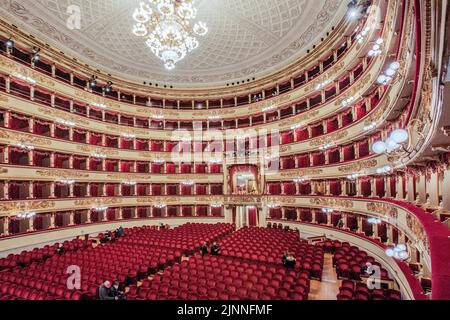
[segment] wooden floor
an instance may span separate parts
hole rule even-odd
[[[311,280],[310,287],[310,293],[308,299],[311,300],[336,300],[340,285],[341,281],[337,279],[336,271],[332,265],[332,255],[327,253],[326,252],[324,259],[323,273],[322,277],[322,281]]]

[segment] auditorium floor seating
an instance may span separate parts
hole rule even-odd
[[[368,290],[358,276],[355,266],[367,262],[379,265],[375,260],[356,247],[344,242],[327,240],[312,244],[301,238],[298,231],[270,228],[245,227],[235,232],[235,225],[225,223],[213,224],[190,223],[171,229],[148,226],[125,229],[125,236],[116,241],[103,243],[99,241],[76,239],[62,243],[65,250],[62,254],[54,253],[59,244],[52,245],[0,259],[0,300],[66,300],[97,299],[98,286],[106,280],[118,280],[128,300],[308,300],[312,282],[320,288],[325,252],[334,262],[339,280],[335,282],[337,300],[360,300],[401,299],[399,292],[392,289]],[[67,269],[71,266],[80,266],[80,287],[71,291],[68,287]],[[201,255],[197,249],[205,242],[218,242],[221,248],[221,256]],[[296,268],[288,269],[282,265],[281,258],[285,251],[291,251],[297,259]],[[342,264],[350,264],[350,271],[343,271]]]

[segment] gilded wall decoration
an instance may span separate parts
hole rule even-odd
[[[310,201],[311,204],[323,207],[340,208],[353,208],[353,201],[344,199],[328,198],[311,198]]]
[[[266,200],[268,203],[285,204],[291,204],[291,205],[295,204],[297,199],[294,197],[282,197],[272,196],[268,196]]]
[[[306,122],[318,116],[320,112],[319,110],[313,110],[304,113],[299,116],[297,116],[281,121],[280,124],[281,127],[292,126],[296,125],[299,123],[304,123],[306,126]]]
[[[0,93],[0,102],[9,102],[9,98],[7,96],[2,93]]]
[[[360,161],[346,165],[338,167],[338,171],[342,173],[351,173],[358,172],[365,169],[369,169],[373,168],[377,166],[378,162],[375,158],[370,160]]]
[[[314,139],[310,142],[310,146],[316,147],[321,146],[327,144],[334,143],[338,140],[345,139],[348,135],[348,131],[346,130],[342,130],[344,131],[339,131],[334,133],[328,134],[322,137]]]
[[[15,213],[33,211],[51,209],[55,207],[55,202],[46,200],[44,201],[25,201],[7,202],[3,203],[0,207],[0,212],[3,213]]]
[[[115,197],[116,198],[110,197],[108,198],[99,198],[76,200],[75,202],[75,206],[80,207],[96,206],[109,205],[113,205],[122,203],[122,199]]]
[[[260,196],[241,196],[227,195],[229,196],[224,196],[224,198],[225,204],[229,205],[236,204],[262,204],[262,197]]]
[[[79,145],[81,146],[77,146],[77,150],[82,151],[88,153],[95,154],[93,153],[100,154],[104,154],[108,156],[112,156],[119,155],[119,152],[108,148],[99,147],[84,145]]]
[[[90,122],[82,117],[78,116],[73,116],[66,112],[59,111],[54,108],[47,108],[41,107],[37,110],[41,113],[52,117],[52,118],[56,117],[62,120],[78,123],[76,124],[81,125],[89,126]]]
[[[6,168],[0,167],[0,174],[3,174],[8,173],[8,169]]]
[[[181,202],[179,197],[167,196],[168,197],[159,196],[155,196],[153,197],[137,198],[137,202],[139,203],[158,204],[162,203],[167,204],[177,204]]]
[[[89,174],[87,173],[82,172],[73,170],[37,170],[36,173],[37,175],[45,177],[53,177],[62,179],[77,178],[89,178]]]
[[[396,208],[390,204],[378,202],[371,202],[366,205],[368,211],[375,212],[383,216],[388,216],[394,219],[398,219],[398,212],[397,208]]]
[[[287,172],[281,172],[281,177],[286,178],[295,178],[299,177],[310,176],[319,175],[323,173],[323,170],[321,169],[296,169],[294,170],[290,170]]]
[[[24,144],[36,146],[47,146],[51,145],[51,141],[48,141],[50,140],[46,138],[36,137],[31,135],[14,132],[12,132],[4,130],[0,130],[0,138],[6,139],[10,141],[7,141],[12,144],[14,141],[23,143]]]
[[[418,241],[422,242],[428,254],[430,253],[429,246],[428,238],[426,232],[423,227],[418,218],[411,214],[408,214],[406,217],[407,226],[413,233],[417,238]]]

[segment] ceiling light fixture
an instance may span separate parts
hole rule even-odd
[[[200,21],[192,26],[190,20],[195,19],[197,11],[193,4],[194,0],[149,0],[146,2],[141,2],[139,8],[135,9],[133,16],[135,23],[133,29],[133,33],[138,37],[146,38],[146,44],[155,55],[164,62],[166,69],[171,70],[175,68],[176,63],[184,59],[186,55],[198,47],[199,43],[196,36],[205,36],[208,31],[207,25]]]

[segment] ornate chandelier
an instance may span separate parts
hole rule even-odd
[[[175,68],[176,63],[184,59],[187,54],[198,47],[199,43],[196,36],[205,36],[209,30],[204,22],[198,22],[191,27],[191,20],[196,18],[197,10],[193,4],[194,0],[148,0],[148,2],[141,2],[139,7],[134,12],[133,17],[136,22],[133,28],[133,32],[136,36],[146,38],[146,44],[155,55],[164,62],[165,67],[170,70]]]

